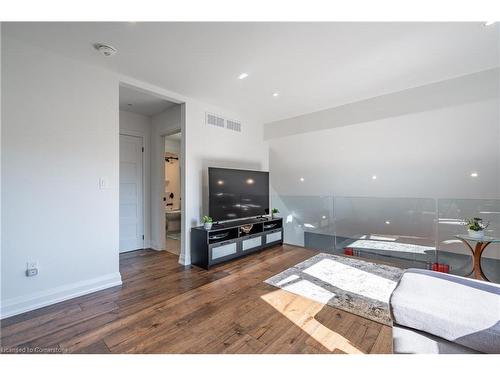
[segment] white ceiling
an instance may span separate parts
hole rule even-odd
[[[161,113],[170,107],[176,105],[176,104],[140,91],[135,90],[131,88],[121,86],[119,90],[119,106],[121,110],[132,112],[148,116],[152,116]]]
[[[142,80],[208,103],[267,122],[331,107],[499,66],[498,24],[488,27],[479,23],[131,23],[106,22],[100,23],[3,23],[3,34]],[[118,49],[118,54],[106,59],[92,48],[95,42],[110,43]],[[249,73],[249,77],[243,80],[236,79],[241,72]],[[276,98],[271,95],[276,91],[281,94]]]

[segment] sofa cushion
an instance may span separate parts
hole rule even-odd
[[[394,325],[393,330],[393,353],[398,354],[479,354],[480,352],[474,350],[433,335],[402,326]]]
[[[481,352],[490,353],[500,353],[500,285],[427,270],[409,269],[403,275],[399,283],[391,296],[390,302],[391,314],[395,323],[431,334]]]

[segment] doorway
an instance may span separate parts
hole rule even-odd
[[[181,165],[180,161],[181,151],[181,132],[164,137],[165,147],[165,182],[164,187],[165,219],[166,250],[176,255],[180,255],[181,236],[181,209],[182,205],[181,186]]]
[[[183,143],[184,105],[170,100],[160,95],[126,84],[120,84],[119,91],[120,165],[120,192],[119,213],[120,217],[119,250],[121,252],[143,249],[166,250],[177,255],[180,261],[184,245],[182,216],[181,211],[185,209],[181,203],[181,167],[183,158]],[[173,149],[166,147],[166,142],[177,145]],[[165,174],[169,176],[167,181]]]

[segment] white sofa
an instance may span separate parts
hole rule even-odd
[[[390,304],[391,314],[394,322],[393,333],[393,353],[500,353],[500,285],[427,270],[410,269],[405,272],[390,298]]]

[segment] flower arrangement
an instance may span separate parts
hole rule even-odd
[[[477,218],[468,218],[463,220],[464,225],[467,227],[469,236],[472,237],[478,238],[482,238],[484,235],[484,230],[488,228],[489,224],[489,222],[483,222],[483,219],[479,218],[475,217]]]
[[[209,216],[203,216],[202,219],[202,223],[204,224],[204,228],[207,230],[210,230],[212,226],[213,222],[213,219]]]

